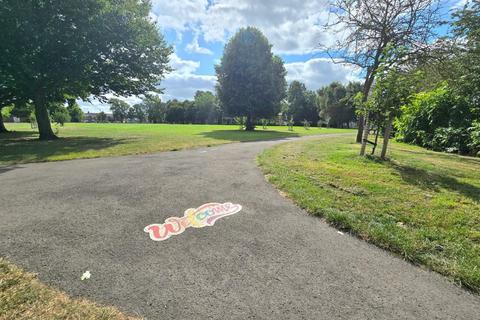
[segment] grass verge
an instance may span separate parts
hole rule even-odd
[[[124,315],[113,307],[104,307],[88,301],[84,299],[72,299],[65,294],[55,289],[49,287],[39,282],[36,278],[34,274],[27,273],[0,257],[0,319],[6,320],[37,319],[100,319],[104,320],[111,319],[127,320],[139,319]]]
[[[266,151],[259,156],[258,160],[269,180],[300,206],[312,214],[323,217],[336,227],[347,230],[363,239],[401,255],[411,262],[424,265],[450,278],[475,292],[480,293],[480,159],[433,152],[417,147],[396,143],[391,144],[390,160],[385,162],[357,156],[359,148],[350,138],[340,137],[282,144]]]
[[[278,139],[308,135],[354,132],[348,129],[341,129],[311,128],[307,130],[302,127],[295,127],[293,132],[284,127],[270,127],[265,130],[260,127],[254,132],[239,131],[238,126],[230,125],[182,125],[160,124],[107,124],[85,123],[68,123],[58,129],[59,140],[51,141],[38,141],[38,133],[30,128],[29,124],[20,123],[16,124],[7,123],[6,127],[13,132],[5,134],[0,134],[0,164],[15,164],[20,163],[65,160],[136,154],[142,154],[163,151],[169,151],[204,146],[212,146],[226,143]]]

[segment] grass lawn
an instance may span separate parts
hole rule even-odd
[[[340,137],[281,144],[264,152],[258,160],[269,180],[300,206],[312,214],[323,217],[338,228],[347,230],[363,239],[401,255],[413,263],[425,265],[476,292],[480,292],[480,159],[433,152],[417,147],[396,143],[391,146],[390,155],[391,160],[383,162],[358,156],[359,145],[352,143],[352,138]]]
[[[259,126],[255,132],[240,131],[236,125],[181,125],[159,124],[106,124],[68,123],[58,129],[59,141],[37,141],[37,132],[30,129],[30,124],[19,124],[7,123],[6,126],[12,133],[0,135],[0,163],[7,164],[89,158],[133,154],[141,154],[162,151],[177,150],[201,146],[211,146],[225,143],[275,139],[299,136],[331,133],[354,132],[348,129],[338,129],[312,128],[307,130],[302,127],[295,127],[293,132],[288,131],[287,127],[270,127],[265,131]]]
[[[113,307],[103,307],[83,299],[72,299],[60,291],[50,288],[39,282],[33,274],[27,273],[16,267],[0,257],[0,319],[8,320],[31,319],[99,319],[105,320],[110,319],[136,319],[124,315]]]

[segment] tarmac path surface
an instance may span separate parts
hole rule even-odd
[[[387,252],[347,234],[341,234],[318,218],[310,216],[283,197],[266,181],[254,159],[261,151],[283,141],[263,141],[231,144],[216,147],[142,155],[20,165],[0,168],[0,255],[29,271],[38,273],[39,279],[76,297],[85,297],[102,304],[116,306],[128,314],[141,316],[147,319],[473,319],[480,319],[480,298],[456,286],[440,275],[414,266]],[[195,208],[210,202],[241,204],[242,211],[215,221],[215,225],[202,228],[188,228],[164,241],[153,241],[143,229],[150,224],[160,224],[170,217],[182,217],[186,209]],[[84,282],[79,279],[87,269],[92,277]],[[315,138],[329,139],[327,135]]]

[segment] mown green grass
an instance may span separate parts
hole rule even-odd
[[[389,162],[358,156],[359,146],[353,143],[351,138],[339,138],[319,139],[282,144],[266,151],[257,159],[270,181],[301,207],[312,214],[324,217],[327,221],[341,229],[347,230],[364,239],[401,255],[413,263],[425,265],[476,292],[480,292],[480,159],[433,152],[417,147],[396,143],[392,143]]]
[[[124,315],[115,308],[100,306],[84,299],[72,299],[62,292],[58,290],[48,287],[37,280],[35,274],[27,273],[10,263],[4,259],[0,258],[0,319],[7,320],[36,319],[40,320],[47,319],[100,319],[105,320],[109,319],[128,320],[139,319]]]
[[[307,130],[302,127],[295,127],[293,132],[288,131],[287,127],[269,127],[266,131],[260,127],[254,132],[239,131],[238,126],[230,125],[182,125],[160,124],[106,124],[68,123],[63,127],[58,128],[58,134],[61,139],[54,141],[37,141],[38,133],[31,129],[29,124],[15,124],[7,123],[6,128],[14,132],[7,134],[0,134],[0,163],[7,164],[75,159],[80,158],[90,158],[134,154],[141,154],[162,151],[178,150],[201,146],[211,146],[225,143],[277,139],[307,135],[332,133],[353,132],[347,129],[337,129],[311,128]]]

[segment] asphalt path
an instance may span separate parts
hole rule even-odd
[[[144,155],[31,164],[5,167],[0,167],[0,254],[26,270],[38,273],[39,279],[76,297],[85,297],[102,304],[113,305],[129,314],[153,319],[480,319],[480,298],[453,284],[440,275],[412,265],[400,258],[347,234],[342,234],[319,219],[308,215],[282,196],[267,182],[255,162],[256,154],[282,140],[231,144],[215,147]],[[241,212],[219,219],[212,227],[190,228],[164,241],[152,241],[144,228],[173,216],[181,217],[186,209],[198,207],[209,202],[241,204]],[[80,278],[87,269],[92,274],[90,279],[81,282]]]

